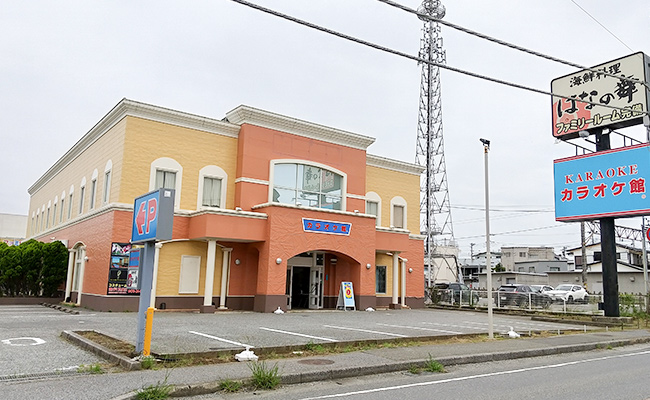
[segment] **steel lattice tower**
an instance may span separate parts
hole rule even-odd
[[[438,275],[433,270],[435,264],[433,260],[440,256],[438,249],[438,244],[455,245],[453,233],[444,150],[440,77],[440,70],[437,66],[421,62],[422,67],[418,123],[418,134],[416,150],[416,164],[425,167],[421,180],[421,233],[426,236],[425,245],[425,265],[429,265],[428,285],[432,285],[431,279]],[[443,49],[440,25],[435,20],[423,18],[423,37],[419,55],[422,59],[441,64],[446,62],[446,55]],[[445,9],[439,0],[423,0],[418,12],[439,20],[444,17]]]

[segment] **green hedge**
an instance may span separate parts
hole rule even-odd
[[[65,282],[67,271],[68,251],[65,245],[59,241],[48,243],[43,243],[32,239],[17,246],[9,246],[4,243],[0,243],[0,296],[11,296],[56,297],[60,286]]]

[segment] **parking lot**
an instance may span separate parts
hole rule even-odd
[[[151,351],[157,353],[199,352],[226,349],[242,349],[246,346],[257,347],[279,346],[375,339],[402,338],[487,332],[487,313],[430,309],[416,310],[344,311],[291,312],[279,315],[248,312],[222,312],[214,314],[202,314],[182,312],[155,312]],[[80,309],[80,315],[75,315],[42,306],[0,306],[0,377],[19,374],[49,373],[58,370],[74,369],[81,364],[87,365],[104,361],[59,337],[63,330],[96,330],[132,343],[136,341],[137,317],[135,313],[103,313]],[[512,327],[520,333],[543,330],[583,330],[584,326],[533,321],[529,317],[494,314],[494,333],[506,332]]]

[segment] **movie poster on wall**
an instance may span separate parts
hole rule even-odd
[[[137,270],[139,266],[139,257],[132,257],[133,253],[139,254],[139,246],[135,246],[128,243],[112,243],[111,250],[111,259],[109,269],[109,273],[107,295],[139,295],[139,290],[129,286],[129,274],[133,279],[134,271],[137,277]]]

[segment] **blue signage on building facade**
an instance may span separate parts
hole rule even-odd
[[[554,160],[555,204],[556,220],[566,222],[597,219],[605,217],[626,217],[650,214],[650,206],[645,187],[646,178],[650,175],[650,146],[646,144],[637,145],[579,156]]]
[[[303,226],[303,230],[306,232],[314,232],[334,234],[343,235],[349,235],[351,228],[351,223],[345,223],[310,219],[302,218]]]

